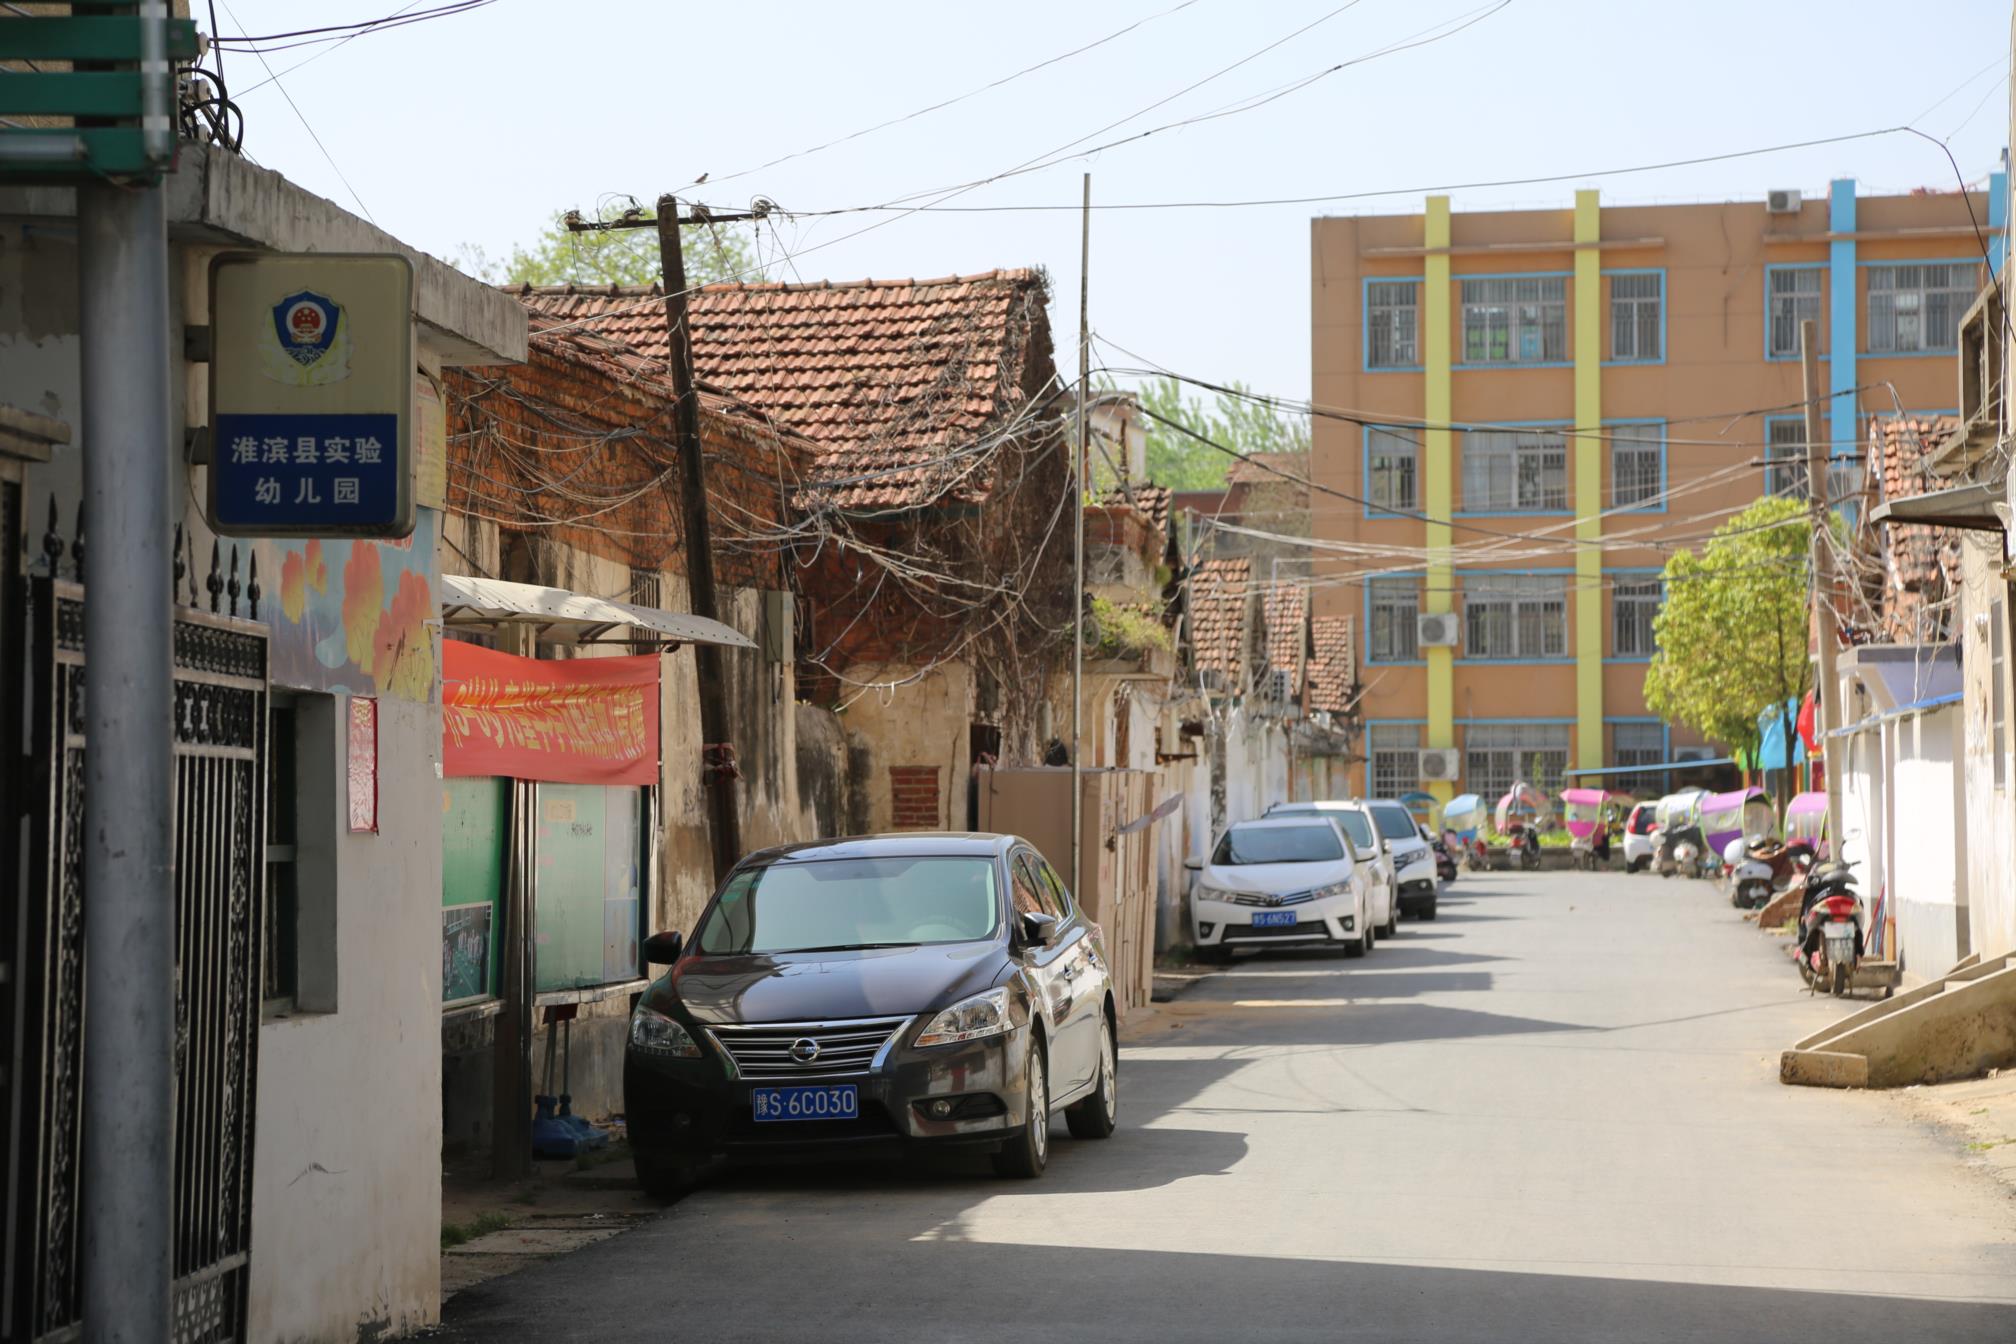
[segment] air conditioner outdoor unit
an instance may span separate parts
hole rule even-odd
[[[1766,209],[1768,214],[1795,214],[1800,211],[1802,203],[1802,193],[1796,189],[1776,189],[1768,191],[1767,196]]]
[[[1460,765],[1458,754],[1454,749],[1429,749],[1418,752],[1418,777],[1425,781],[1452,781],[1457,778]]]
[[[1459,641],[1459,625],[1455,613],[1420,614],[1417,618],[1417,643],[1423,647],[1454,647]]]

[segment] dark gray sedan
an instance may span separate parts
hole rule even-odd
[[[1017,836],[905,833],[807,843],[758,852],[737,865],[702,915],[692,940],[663,932],[646,941],[646,957],[670,968],[645,991],[633,1016],[625,1065],[626,1119],[639,1181],[654,1196],[674,1198],[711,1158],[968,1147],[991,1152],[1001,1175],[1033,1179],[1047,1164],[1050,1115],[1062,1109],[1074,1137],[1110,1136],[1117,1113],[1117,1012],[1102,937],[1040,854]]]

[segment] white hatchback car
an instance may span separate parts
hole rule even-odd
[[[1322,815],[1335,820],[1345,831],[1369,885],[1369,906],[1377,937],[1394,937],[1401,911],[1400,896],[1402,889],[1396,859],[1388,844],[1382,842],[1380,830],[1369,804],[1359,800],[1322,800],[1318,801],[1277,803],[1268,809],[1267,817]]]
[[[1200,873],[1191,900],[1194,941],[1204,957],[1225,961],[1236,947],[1303,946],[1321,943],[1342,945],[1349,956],[1362,956],[1374,946],[1376,932],[1371,887],[1352,841],[1336,819],[1328,816],[1266,817],[1233,824],[1220,838],[1207,864],[1192,860],[1187,866]]]

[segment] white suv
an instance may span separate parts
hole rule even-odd
[[[1372,949],[1376,938],[1370,886],[1360,864],[1360,855],[1344,829],[1330,816],[1265,817],[1234,824],[1220,838],[1207,864],[1193,859],[1185,866],[1200,873],[1191,900],[1194,941],[1205,958],[1228,961],[1235,947],[1304,946],[1321,943],[1341,944],[1349,956],[1361,956]]]
[[[1396,873],[1397,913],[1429,920],[1435,919],[1439,892],[1439,876],[1432,846],[1422,835],[1419,824],[1404,805],[1396,801],[1376,799],[1367,803],[1381,836],[1388,848]]]

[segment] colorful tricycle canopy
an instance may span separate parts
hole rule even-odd
[[[1701,823],[1708,846],[1717,853],[1732,840],[1742,836],[1768,836],[1776,831],[1776,810],[1763,788],[1751,787],[1704,797],[1700,805]]]
[[[1799,793],[1788,803],[1785,816],[1785,832],[1787,841],[1802,840],[1815,843],[1825,836],[1827,825],[1827,794],[1823,791]]]
[[[1550,813],[1551,809],[1546,795],[1524,781],[1519,781],[1498,801],[1495,820],[1496,828],[1502,832],[1506,830],[1511,819],[1518,816],[1522,821],[1536,819]]]
[[[1451,799],[1443,808],[1443,824],[1445,828],[1456,833],[1464,839],[1472,839],[1487,817],[1486,803],[1479,795],[1466,793]]]

